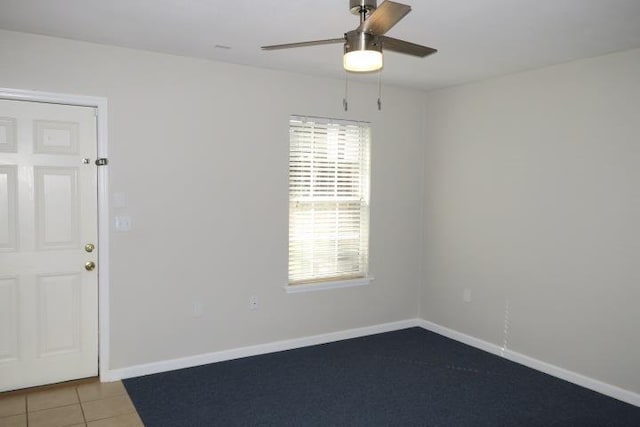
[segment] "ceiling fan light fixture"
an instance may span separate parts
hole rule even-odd
[[[368,33],[352,31],[346,34],[346,41],[344,47],[343,65],[345,70],[353,72],[370,72],[380,70],[383,66],[383,58],[381,46],[376,37]]]
[[[389,0],[384,0],[378,8],[376,0],[349,0],[350,11],[360,17],[360,25],[354,30],[345,33],[343,37],[338,38],[262,46],[262,50],[274,50],[343,43],[344,47],[343,66],[347,72],[365,73],[380,70],[383,66],[383,44],[385,51],[390,51],[418,57],[424,57],[436,53],[436,49],[384,35],[411,11],[411,6]]]
[[[361,50],[359,51],[352,51],[344,54],[343,61],[344,69],[353,72],[369,72],[376,71],[382,68],[383,64],[383,57],[381,52],[372,50]]]

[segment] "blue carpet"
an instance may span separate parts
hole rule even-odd
[[[535,426],[555,427],[640,426],[640,408],[613,399],[419,328],[404,330],[152,375],[124,380],[127,390],[147,427],[184,426]]]

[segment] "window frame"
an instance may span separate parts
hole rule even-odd
[[[371,174],[371,126],[369,122],[309,116],[291,115],[289,119],[289,196],[288,283],[284,288],[289,293],[294,293],[367,285],[374,279],[370,273],[370,223],[371,203],[370,196]],[[313,212],[312,217],[317,213],[328,215],[336,224],[347,228],[338,228],[337,233],[349,234],[351,225],[342,222],[342,215],[358,217],[357,236],[357,256],[340,257],[340,252],[348,249],[329,250],[326,254],[328,264],[335,262],[335,270],[329,269],[319,273],[312,266],[307,278],[292,280],[292,276],[307,273],[303,267],[291,266],[292,258],[296,256],[292,251],[292,232],[310,231],[293,227],[294,216],[298,221],[305,210]],[[336,191],[330,195],[322,194],[322,188],[314,182],[317,175],[323,171],[316,171],[315,164],[325,164],[317,169],[327,166],[336,171],[332,183]],[[349,168],[350,174],[356,164],[357,176],[346,181],[338,179],[342,167]],[[357,273],[338,265],[340,258],[347,259],[357,268]],[[313,207],[325,203],[336,205],[336,213]],[[300,155],[311,159],[312,166],[300,166]],[[335,160],[329,161],[327,155],[333,149],[344,157],[336,156]],[[308,183],[300,184],[300,173],[309,173]],[[347,160],[348,152],[357,152],[357,160]],[[298,211],[293,210],[294,203],[305,203],[304,207]],[[296,244],[297,256],[304,255],[304,251]],[[323,249],[323,240],[326,244],[327,236],[316,241]],[[347,207],[344,211],[339,206],[356,204],[358,208]],[[315,234],[318,226],[314,220],[311,234]],[[304,132],[310,132],[310,137],[304,138]],[[345,183],[350,190],[343,190]],[[340,239],[336,234],[332,239]],[[319,147],[326,149],[324,154]],[[318,245],[310,244],[315,249]],[[315,242],[312,238],[307,242]],[[315,136],[317,131],[320,136]]]

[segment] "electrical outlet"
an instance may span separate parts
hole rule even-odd
[[[259,304],[258,297],[256,296],[251,296],[249,299],[249,309],[252,310],[256,310],[259,308]]]
[[[471,294],[471,290],[467,288],[465,288],[463,292],[463,301],[467,303],[471,302],[472,299]]]

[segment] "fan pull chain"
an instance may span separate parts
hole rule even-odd
[[[378,110],[381,111],[382,103],[381,99],[382,95],[382,83],[381,85],[382,79],[382,69],[381,69],[378,74],[378,86],[379,92],[377,102]]]
[[[348,100],[347,102],[348,96],[348,72],[345,71],[345,92],[343,100],[343,107],[345,112],[348,111]]]

